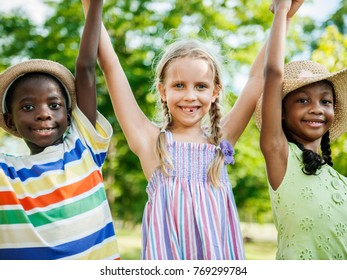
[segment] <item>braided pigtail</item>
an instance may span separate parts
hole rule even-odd
[[[221,115],[219,104],[219,97],[211,105],[210,112],[209,110],[210,115],[211,129],[210,143],[217,146],[216,152],[216,156],[210,164],[208,170],[208,175],[211,181],[214,186],[221,186],[220,177],[220,172],[222,167],[224,163],[224,155],[222,151],[219,146],[222,136],[222,130],[220,125]]]
[[[325,164],[326,162],[329,166],[333,166],[333,164],[331,155],[330,138],[330,134],[328,130],[323,136],[322,138],[321,145],[322,154]]]
[[[315,175],[316,173],[325,163],[332,164],[331,159],[330,142],[329,138],[329,134],[328,132],[323,136],[322,141],[321,147],[323,152],[323,156],[320,155],[309,149],[307,149],[300,143],[293,138],[289,133],[284,130],[286,136],[288,141],[297,145],[298,146],[300,150],[302,150],[303,154],[302,158],[304,166],[302,170],[305,174],[310,175]]]
[[[173,168],[173,164],[171,158],[167,149],[167,143],[166,139],[165,130],[170,127],[171,123],[171,119],[169,109],[168,111],[167,103],[163,101],[162,102],[162,106],[164,118],[164,123],[159,134],[157,139],[155,151],[160,163],[160,167],[165,174],[169,176],[169,170]]]

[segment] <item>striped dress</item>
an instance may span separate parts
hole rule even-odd
[[[213,187],[209,182],[207,175],[208,166],[216,154],[216,146],[210,144],[186,143],[173,140],[171,132],[167,130],[166,134],[169,152],[172,158],[174,167],[169,177],[162,173],[159,169],[154,172],[147,187],[147,192],[149,198],[144,211],[142,227],[142,259],[178,260],[199,259],[211,260],[220,259],[226,260],[233,259],[245,259],[244,250],[237,210],[227,172],[224,167],[221,174],[221,180],[223,187]]]
[[[112,128],[106,119],[98,112],[96,129],[76,106],[72,115],[72,124],[67,133],[62,144],[48,147],[42,152],[38,154],[18,157],[0,154],[0,259],[42,260],[47,259],[118,259],[119,257],[115,232],[109,207],[105,192],[101,170],[104,162],[112,133]]]

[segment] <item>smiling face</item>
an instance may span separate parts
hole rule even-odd
[[[214,102],[218,96],[218,90],[216,90],[214,83],[214,74],[207,60],[200,58],[182,57],[174,60],[168,67],[166,71],[166,79],[158,85],[162,101],[167,102],[167,105],[172,117],[173,123],[172,122],[173,129],[192,127],[200,127],[202,118],[209,112],[212,102]]]
[[[6,101],[9,112],[5,114],[6,123],[9,128],[18,132],[20,136],[26,143],[31,151],[31,154],[36,154],[42,151],[48,146],[54,145],[62,143],[62,138],[68,126],[68,112],[65,98],[61,87],[58,82],[51,77],[39,74],[38,76],[27,78],[17,83],[9,93]]]
[[[284,100],[283,115],[284,121],[286,128],[294,138],[294,139],[303,144],[306,148],[310,148],[313,150],[317,150],[320,144],[322,136],[328,131],[334,119],[334,93],[332,85],[326,81],[321,81],[305,86],[294,91],[287,95]]]

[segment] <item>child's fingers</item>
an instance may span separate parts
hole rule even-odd
[[[287,15],[288,18],[292,17],[298,10],[302,4],[303,4],[304,0],[293,0],[291,6],[291,7]]]

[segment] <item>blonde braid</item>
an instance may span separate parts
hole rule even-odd
[[[220,125],[221,117],[222,117],[219,106],[219,98],[217,98],[214,103],[211,104],[210,112],[211,129],[210,142],[218,147],[221,141],[222,135],[222,130]],[[219,147],[217,148],[215,157],[211,163],[208,169],[208,175],[213,185],[217,187],[221,185],[220,179],[220,172],[222,167],[224,163],[224,155]]]
[[[166,175],[169,175],[169,170],[173,168],[173,165],[172,160],[168,151],[166,147],[167,147],[167,143],[165,133],[163,133],[163,131],[170,127],[171,123],[170,113],[166,102],[162,101],[162,106],[164,118],[164,123],[159,134],[157,139],[155,151],[160,163],[159,169],[160,167]]]

